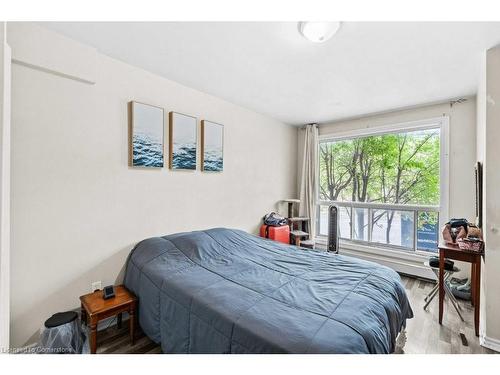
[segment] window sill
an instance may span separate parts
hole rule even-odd
[[[374,262],[387,266],[398,272],[434,280],[435,277],[432,271],[427,267],[424,264],[432,254],[412,253],[379,247],[359,244],[341,240],[339,246],[340,250],[338,254],[347,255]],[[321,248],[326,248],[327,244],[326,239],[321,238],[317,238],[316,243]]]

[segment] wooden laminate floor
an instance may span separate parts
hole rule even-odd
[[[438,322],[438,297],[434,299],[429,306],[427,311],[423,311],[424,299],[432,288],[434,284],[428,281],[402,276],[402,280],[407,292],[415,317],[407,321],[407,340],[403,350],[407,354],[441,353],[454,354],[486,354],[494,352],[479,345],[479,339],[474,335],[473,320],[473,310],[469,302],[459,301],[462,307],[465,322],[462,322],[450,303],[446,300],[445,311],[442,326]],[[121,330],[114,326],[102,331],[98,332],[98,344],[97,353],[108,354],[130,353],[145,354],[161,353],[161,348],[147,337],[138,329],[135,345],[131,347],[129,339],[128,326],[125,321]]]
[[[118,329],[115,325],[108,328],[97,333],[97,354],[155,354],[162,353],[160,346],[152,341],[142,332],[140,328],[136,328],[136,338],[133,347],[130,342],[130,338],[128,326],[128,320],[123,322],[122,328]]]
[[[438,295],[433,300],[425,312],[423,309],[425,296],[429,293],[435,284],[428,281],[402,276],[402,280],[414,313],[414,318],[407,320],[407,341],[404,347],[405,354],[422,354],[426,353],[443,354],[487,354],[496,352],[479,345],[479,338],[475,336],[473,321],[473,308],[469,302],[459,300],[465,322],[462,321],[447,298],[445,298],[445,306],[442,326],[438,322]]]

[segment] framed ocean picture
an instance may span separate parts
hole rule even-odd
[[[128,102],[129,128],[129,165],[133,167],[147,167],[160,168],[164,166],[164,112],[163,108],[134,101]]]
[[[179,170],[196,170],[197,145],[197,118],[195,117],[175,112],[169,112],[169,165],[170,169]]]
[[[223,150],[224,126],[220,124],[202,119],[201,124],[201,167],[202,171],[209,171],[218,172],[223,171]]]

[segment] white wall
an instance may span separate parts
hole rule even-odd
[[[476,97],[469,97],[465,103],[451,105],[448,103],[436,104],[395,111],[325,124],[319,125],[319,135],[325,135],[392,124],[421,120],[443,116],[449,116],[450,141],[449,139],[449,217],[465,217],[472,221],[475,217],[474,167],[476,160]],[[298,139],[298,159],[302,160],[303,142],[303,130],[300,129]],[[467,274],[471,267],[466,264],[461,264],[462,274]],[[298,185],[300,187],[301,163],[298,163]]]
[[[120,281],[126,258],[135,243],[147,237],[220,226],[233,227],[255,232],[264,213],[275,209],[277,200],[296,196],[296,130],[277,121],[107,57],[82,45],[32,25],[9,24],[9,38],[15,63],[12,68],[12,300],[11,345],[21,345],[32,339],[45,319],[55,312],[77,307],[79,295],[88,292],[92,281],[102,280],[104,285]],[[128,100],[137,100],[220,123],[225,124],[224,149],[224,173],[170,171],[166,168],[158,170],[133,169],[128,167],[127,104]],[[50,51],[51,59],[39,56],[45,44]],[[34,40],[43,47],[29,48]]]
[[[487,50],[482,59],[482,67],[478,97],[478,120],[477,124],[478,138],[478,159],[484,162],[483,200],[484,216],[485,256],[482,275],[481,316],[481,344],[489,347],[500,352],[500,322],[498,318],[500,309],[500,295],[499,291],[500,277],[498,270],[500,266],[500,198],[499,194],[500,178],[500,171],[499,166],[500,160],[498,149],[500,142],[500,46]]]
[[[11,59],[10,48],[6,42],[6,23],[0,21],[0,349],[9,347],[9,325],[10,303],[10,197],[10,98]]]

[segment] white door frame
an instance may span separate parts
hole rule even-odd
[[[7,33],[6,22],[0,22],[0,350],[5,350],[9,348],[10,338],[10,167],[11,125],[10,121],[11,99],[11,50],[7,43]]]

